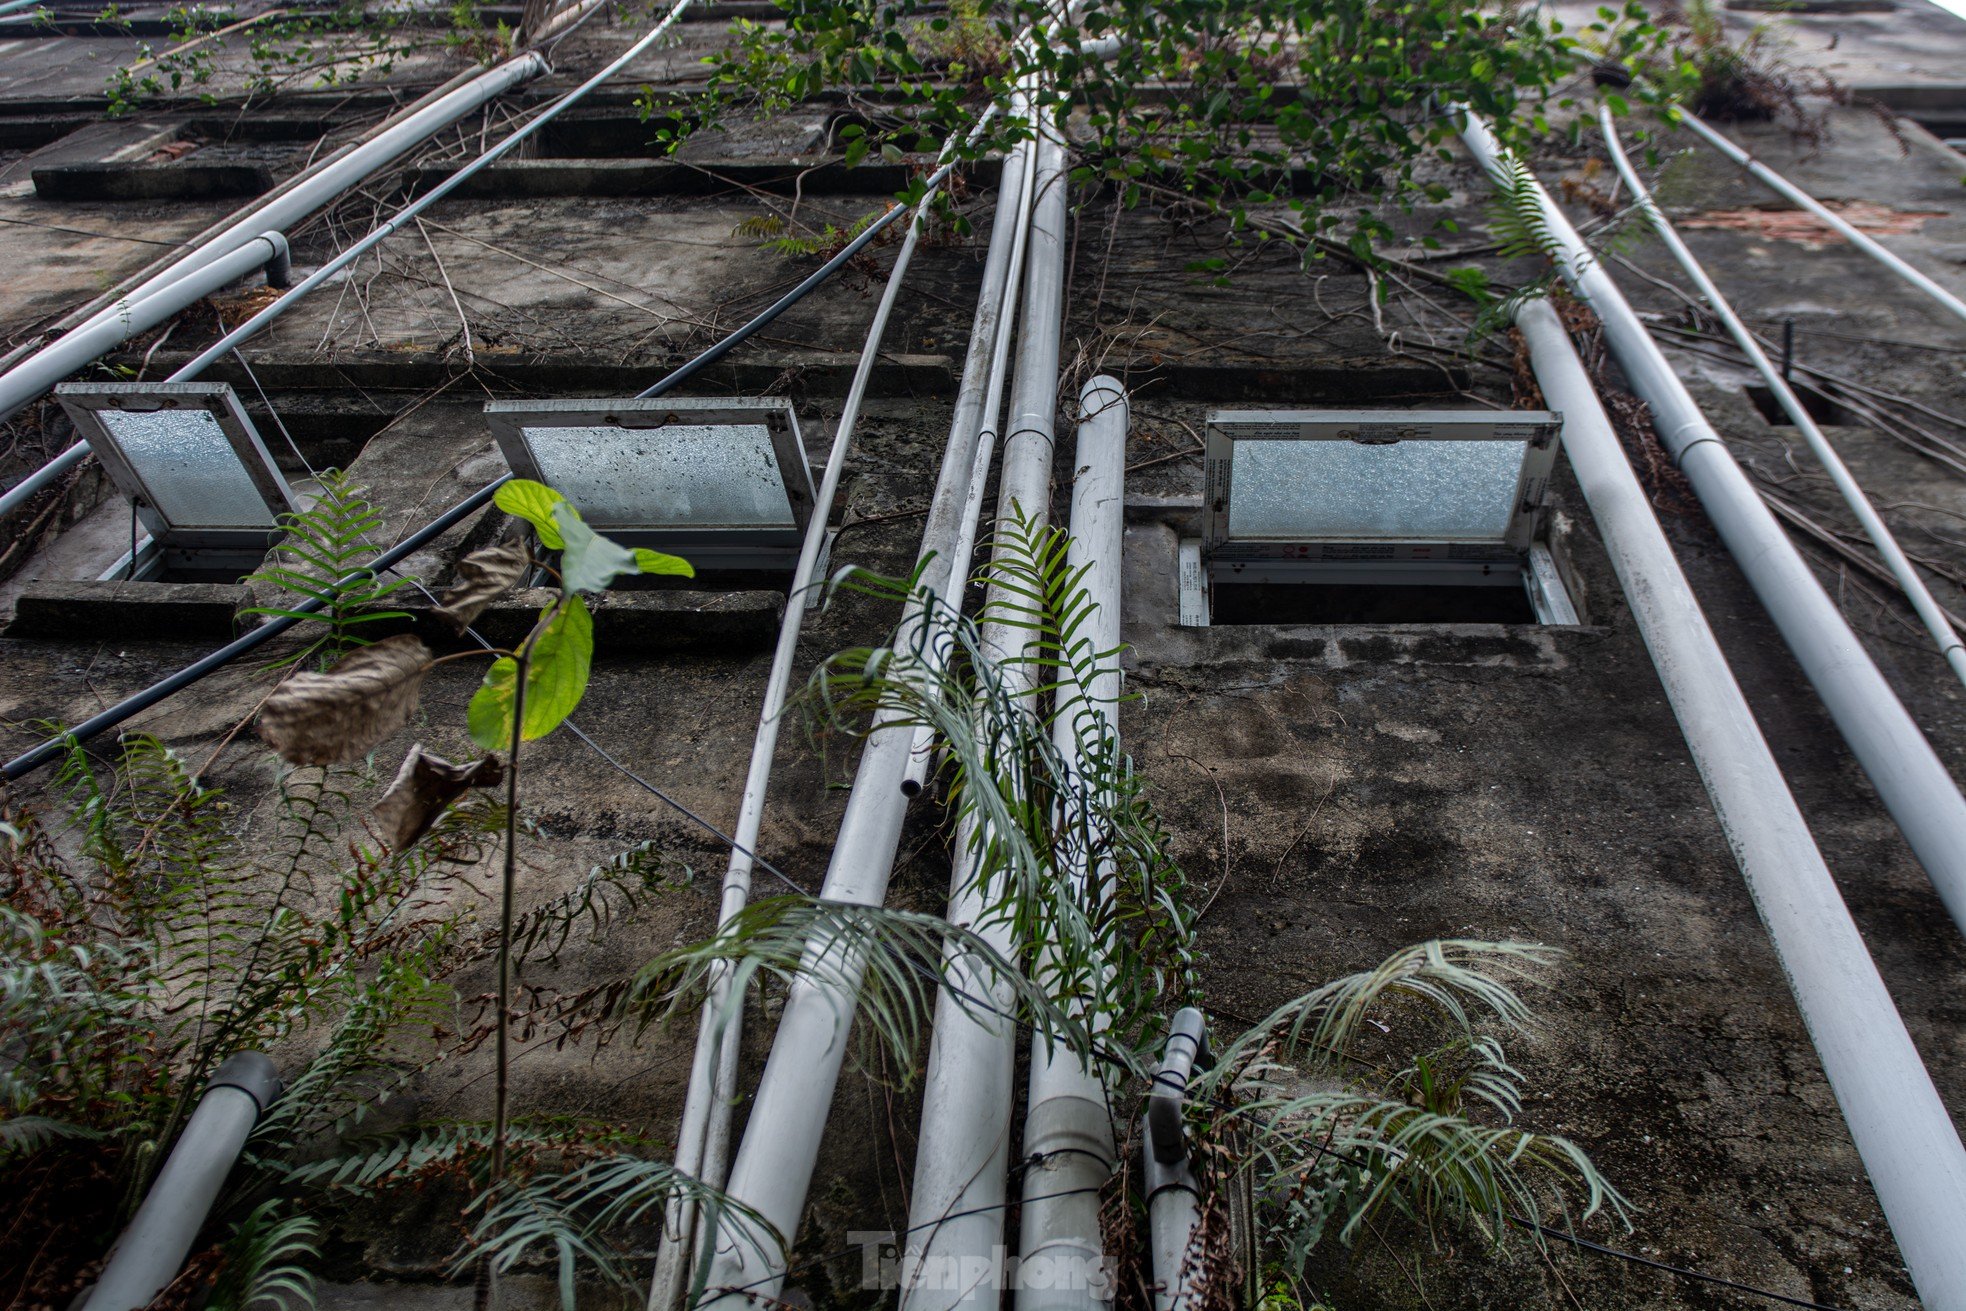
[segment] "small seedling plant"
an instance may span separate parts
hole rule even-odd
[[[498,488],[494,504],[531,528],[528,537],[483,548],[465,557],[435,613],[462,635],[487,608],[537,570],[556,583],[555,592],[517,646],[437,657],[414,635],[402,634],[356,649],[325,672],[296,674],[270,696],[260,717],[260,734],[291,764],[324,764],[360,758],[410,721],[423,680],[440,664],[490,654],[494,659],[466,712],[470,736],[488,755],[474,765],[458,766],[412,748],[382,805],[397,843],[412,842],[464,788],[504,782],[506,802],[499,928],[494,1110],[490,1171],[495,1186],[504,1176],[509,1110],[509,1040],[521,756],[524,743],[546,737],[576,710],[589,683],[594,649],[593,619],[586,595],[604,591],[622,574],[694,576],[686,560],[646,548],[629,549],[594,531],[567,497],[540,482],[515,478]],[[535,557],[535,544],[551,557]]]

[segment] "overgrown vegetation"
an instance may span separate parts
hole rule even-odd
[[[621,978],[515,1005],[515,973],[582,930],[599,935],[666,883],[646,846],[523,911],[514,902],[519,750],[566,719],[584,689],[592,641],[583,596],[625,570],[684,566],[595,536],[565,499],[537,484],[511,483],[499,499],[550,556],[515,541],[468,556],[440,611],[461,629],[537,567],[560,584],[524,643],[497,656],[471,708],[471,736],[508,756],[454,767],[414,746],[368,822],[357,798],[382,784],[367,755],[414,715],[414,691],[435,661],[402,634],[358,646],[359,613],[328,618],[350,646],[325,672],[288,664],[262,716],[262,732],[287,760],[266,813],[239,814],[158,741],[132,736],[109,763],[73,749],[62,773],[63,819],[7,814],[0,1025],[9,1045],[0,1177],[23,1204],[2,1261],[16,1302],[66,1299],[137,1203],[216,1063],[233,1050],[273,1049],[288,1071],[288,1091],[263,1120],[182,1284],[231,1306],[273,1293],[305,1302],[324,1209],[441,1189],[460,1199],[453,1268],[494,1274],[546,1260],[571,1307],[589,1280],[632,1290],[636,1238],[678,1193],[732,1216],[751,1242],[783,1242],[726,1199],[673,1171],[652,1136],[593,1120],[512,1118],[501,1095],[491,1123],[426,1121],[364,1140],[369,1115],[422,1069],[490,1047],[501,1083],[517,1033],[559,1042],[635,1041],[668,1016],[693,1013],[724,966],[745,986],[866,961],[860,1028],[907,1080],[921,1068],[924,1022],[952,968],[1003,984],[966,1003],[998,1008],[1106,1073],[1119,1122],[1130,1122],[1172,1007],[1202,1002],[1181,873],[1097,689],[1099,652],[1083,636],[1091,604],[1059,531],[1007,524],[991,578],[1012,601],[982,616],[1031,635],[1031,651],[1006,662],[984,644],[979,619],[936,607],[884,647],[841,652],[814,672],[805,700],[823,731],[863,733],[876,715],[932,725],[948,749],[939,787],[951,811],[979,818],[976,862],[992,921],[1013,927],[1021,958],[1003,959],[978,932],[927,913],[832,905],[803,895],[762,899],[709,940],[667,950]],[[1206,1277],[1240,1281],[1248,1264],[1307,1306],[1319,1247],[1381,1234],[1383,1220],[1503,1244],[1515,1224],[1623,1204],[1578,1147],[1517,1128],[1521,1078],[1501,1044],[1531,1019],[1518,990],[1555,961],[1534,944],[1428,943],[1300,997],[1234,1038],[1194,1088],[1192,1127],[1207,1167],[1214,1234],[1233,1182],[1252,1176],[1267,1237],[1255,1255],[1208,1246]],[[369,512],[341,481],[338,510],[292,526],[321,549]],[[459,985],[489,967],[500,983],[475,1021]],[[854,575],[844,584],[892,600],[909,595],[913,582]],[[482,859],[501,838],[506,861],[496,889],[483,888]],[[1053,742],[1059,720],[1079,729],[1087,749],[1071,760]],[[501,902],[494,924],[473,919],[487,890]],[[476,790],[503,782],[504,806]]]

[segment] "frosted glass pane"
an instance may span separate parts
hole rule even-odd
[[[173,529],[272,529],[274,518],[215,416],[201,408],[139,412],[104,409],[97,412],[104,427],[141,479],[152,505]]]
[[[613,426],[527,427],[522,432],[546,482],[566,495],[592,524],[620,528],[704,527],[791,527],[795,523],[767,429],[761,424],[722,426],[675,425],[657,429],[627,429]]]
[[[1234,538],[1334,538],[1348,540],[1501,540],[1511,521],[1526,443],[1517,441],[1404,441],[1386,445],[1366,445],[1344,440],[1267,440],[1235,442],[1232,455],[1229,535]]]

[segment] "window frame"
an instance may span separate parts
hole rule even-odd
[[[244,574],[259,566],[267,551],[286,534],[280,519],[303,508],[230,384],[194,382],[63,383],[54,390],[56,398],[120,492],[131,500],[147,539],[105,575],[142,579],[180,570]],[[105,411],[139,414],[196,409],[211,415],[267,511],[268,526],[184,526],[173,523],[160,506],[139,461],[132,459],[101,417]]]
[[[1533,540],[1542,515],[1561,430],[1561,415],[1549,411],[1327,410],[1217,410],[1206,416],[1202,553],[1206,561],[1437,561],[1514,560],[1523,555]],[[1409,441],[1468,441],[1472,440],[1516,441],[1526,443],[1509,523],[1500,539],[1427,536],[1362,538],[1349,535],[1240,536],[1230,532],[1235,445],[1245,441],[1347,441],[1374,446]]]
[[[816,492],[793,405],[782,398],[663,397],[659,398],[570,398],[488,402],[485,411],[493,436],[515,476],[549,484],[526,436],[526,429],[612,427],[628,431],[658,430],[667,427],[765,427],[773,450],[779,479],[794,522],[786,526],[722,526],[624,527],[595,521],[594,525],[625,544],[655,546],[688,556],[700,568],[750,569],[791,567],[810,523]]]

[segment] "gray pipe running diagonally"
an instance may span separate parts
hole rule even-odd
[[[1548,406],[1563,415],[1563,445],[1723,829],[1774,945],[1824,1069],[1927,1311],[1966,1311],[1966,1152],[1907,1031],[1654,516],[1567,334],[1547,302],[1526,303],[1516,315]]]
[[[1102,1192],[1117,1162],[1106,1086],[1099,1073],[1080,1056],[1035,1034],[1030,1045],[1028,1095],[1020,1153],[1027,1164],[1023,1174],[1016,1311],[1094,1311],[1110,1303],[1115,1291],[1106,1282],[1101,1220]],[[1129,409],[1121,384],[1102,374],[1083,388],[1067,569],[1085,571],[1083,585],[1093,602],[1077,638],[1100,655],[1089,686],[1062,685],[1054,717],[1054,742],[1075,766],[1096,743],[1103,752],[1117,753],[1116,705],[1120,694],[1121,580],[1124,521],[1124,471]],[[1096,879],[1083,850],[1071,852],[1059,875],[1072,883],[1081,899],[1112,880]],[[1056,944],[1033,944],[1040,959]]]
[[[1746,170],[1760,182],[1825,223],[1856,248],[1932,299],[1952,316],[1966,322],[1966,301],[1943,287],[1768,166],[1764,164],[1688,110],[1676,108],[1671,116],[1692,130],[1708,144]]]
[[[255,241],[266,231],[289,231],[309,215],[395,161],[438,132],[517,85],[549,70],[542,56],[530,52],[483,73],[362,146],[320,165],[303,183],[270,200],[250,206],[242,216],[124,294],[117,303],[100,310],[66,334],[14,366],[0,381],[0,418],[9,417],[40,392],[19,399],[15,377],[35,367],[37,361],[80,332],[117,321],[124,305],[142,302]]]
[[[272,1060],[261,1052],[236,1052],[219,1066],[137,1212],[109,1254],[104,1270],[77,1311],[134,1311],[145,1306],[177,1276],[258,1119],[280,1094],[281,1082]]]
[[[719,927],[726,925],[746,906],[770,779],[808,594],[829,535],[828,518],[855,435],[858,418],[887,325],[940,186],[931,186],[918,202],[874,316],[842,411],[792,579],[762,703],[720,900]],[[714,976],[702,1010],[676,1150],[677,1170],[721,1187],[727,1162],[729,1129],[737,1083],[738,1019],[723,1030],[730,983],[727,971]],[[680,1197],[667,1205],[661,1246],[647,1304],[654,1311],[678,1306],[683,1295],[695,1244],[696,1209]],[[1022,175],[1020,155],[1007,164],[998,191],[1014,215],[1021,207]],[[973,143],[994,117],[994,109],[982,115],[965,144]],[[992,274],[986,264],[983,301],[991,301]],[[954,138],[943,151],[945,159],[954,155]]]
[[[1634,194],[1637,206],[1789,416],[1866,533],[1957,678],[1966,684],[1966,647],[1856,479],[1744,323],[1655,202],[1625,152],[1608,105],[1599,110],[1600,129],[1613,163]]]
[[[56,339],[0,378],[0,413],[11,414],[124,341],[159,324],[200,299],[264,267],[270,286],[283,279],[289,256],[288,243],[281,233],[268,231],[141,300],[119,302],[114,315],[93,321]],[[11,513],[81,463],[90,448],[80,441],[0,495],[0,519]]]
[[[1531,178],[1561,276],[1602,321],[1606,339],[1634,391],[1649,406],[1657,435],[1685,474],[1719,534],[1796,658],[1957,924],[1966,929],[1966,799],[1840,612],[1711,425],[1606,270],[1546,191]],[[1461,135],[1475,157],[1498,186],[1509,186],[1512,163],[1483,120],[1469,112]]]
[[[58,382],[126,339],[249,271],[250,267],[229,278],[215,278],[214,266],[237,267],[239,252],[257,244],[265,235],[290,229],[322,206],[389,165],[438,132],[517,85],[550,70],[546,60],[530,52],[480,74],[362,144],[310,168],[270,197],[248,207],[239,217],[75,327],[24,358],[0,376],[0,420],[10,417]],[[4,515],[81,463],[88,453],[86,443],[77,442],[0,497],[0,515]],[[135,323],[135,308],[158,307],[159,317],[114,336],[119,326]],[[88,358],[77,359],[82,343],[102,343]],[[285,264],[284,239],[278,262]]]

